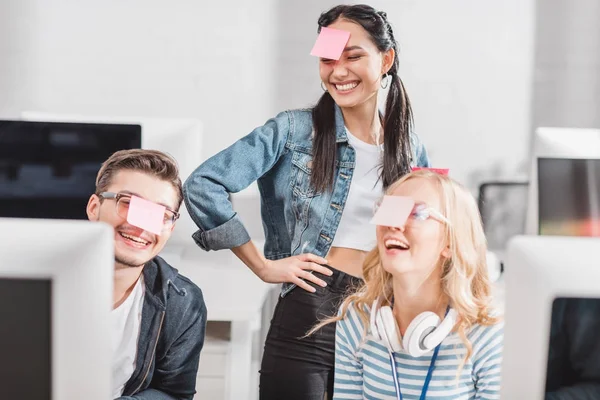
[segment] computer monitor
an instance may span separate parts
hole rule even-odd
[[[141,147],[145,149],[153,149],[165,152],[174,157],[178,164],[183,182],[202,162],[202,125],[200,121],[192,118],[161,118],[126,116],[99,116],[28,111],[23,111],[20,116],[23,120],[34,121],[52,121],[98,123],[113,124],[133,124],[140,125],[142,134]],[[181,216],[169,242],[171,246],[178,243],[189,243],[192,234],[198,229],[190,218],[186,208],[182,205],[180,210]]]
[[[114,232],[107,224],[81,221],[0,218],[0,352],[5,362],[0,363],[0,399],[36,399],[45,400],[92,399],[105,400],[111,397],[111,347],[110,314],[112,306],[114,259]]]
[[[504,278],[505,290],[505,328],[501,386],[501,399],[543,399],[546,385],[551,322],[554,317],[552,310],[555,299],[562,298],[579,298],[600,299],[600,269],[598,263],[598,253],[600,249],[600,238],[580,237],[537,236],[518,236],[509,241],[507,265]]]
[[[25,218],[74,219],[87,219],[85,209],[90,195],[95,189],[95,179],[102,162],[117,150],[141,147],[141,129],[140,125],[124,124],[105,124],[21,121],[17,120],[0,120],[0,217]]]
[[[589,236],[600,236],[600,130],[567,128],[543,128],[538,129],[535,134],[528,201],[526,233],[530,235]]]

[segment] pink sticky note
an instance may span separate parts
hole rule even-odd
[[[152,233],[159,235],[161,234],[164,221],[164,218],[166,207],[152,202],[136,196],[131,196],[127,217],[128,223]]]
[[[412,211],[415,203],[413,199],[409,197],[399,196],[384,196],[381,204],[370,222],[372,224],[393,227],[400,227],[404,225]]]
[[[328,59],[339,60],[340,57],[350,37],[350,32],[331,28],[322,27],[318,37],[310,54],[314,56],[320,57]]]
[[[448,176],[447,175],[449,174],[449,169],[439,168],[434,168],[416,167],[412,167],[411,169],[412,171],[425,170],[430,170],[433,172],[439,173],[439,174]]]

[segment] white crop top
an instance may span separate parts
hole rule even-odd
[[[336,231],[332,245],[334,247],[342,247],[368,251],[372,250],[376,245],[375,225],[369,223],[373,215],[374,205],[383,193],[382,182],[379,178],[383,145],[374,145],[361,141],[350,133],[346,127],[349,144],[355,149],[355,166],[348,195],[337,231]]]

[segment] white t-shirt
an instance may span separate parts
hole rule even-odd
[[[376,244],[375,225],[368,224],[373,215],[375,202],[383,195],[383,184],[379,178],[382,155],[383,145],[373,145],[362,141],[354,136],[346,129],[349,144],[355,149],[355,166],[348,195],[337,231],[331,246],[350,248],[366,251],[372,250]]]
[[[112,373],[112,398],[116,398],[121,396],[125,385],[133,373],[136,365],[137,347],[141,323],[142,311],[144,300],[144,283],[143,276],[141,275],[132,291],[125,301],[117,308],[111,312],[112,326],[112,342],[113,350]]]

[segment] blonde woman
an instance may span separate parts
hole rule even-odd
[[[334,399],[499,399],[501,354],[504,327],[491,307],[491,284],[488,278],[486,262],[486,243],[476,203],[468,191],[448,177],[429,171],[419,171],[408,174],[389,187],[387,196],[400,196],[415,203],[406,221],[397,227],[377,226],[377,247],[367,257],[363,270],[365,283],[361,290],[350,296],[343,302],[338,316],[326,322],[337,321],[335,359]]]

